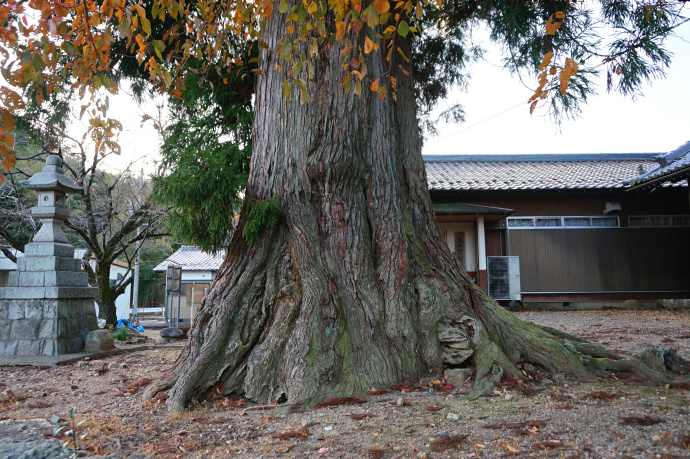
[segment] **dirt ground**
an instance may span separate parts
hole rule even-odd
[[[180,349],[160,348],[56,367],[0,367],[0,436],[10,442],[22,435],[45,443],[57,425],[64,423],[70,408],[76,409],[76,419],[87,421],[77,429],[78,451],[85,456],[97,455],[138,459],[145,457],[218,457],[431,458],[454,457],[481,458],[493,457],[636,458],[690,458],[690,389],[652,386],[619,374],[583,382],[525,367],[529,388],[507,384],[474,403],[461,400],[472,384],[450,388],[424,379],[379,395],[367,393],[345,400],[346,404],[278,415],[241,400],[222,398],[195,404],[183,414],[167,415],[161,402],[141,403],[140,390],[150,381],[169,371]],[[690,359],[690,311],[608,311],[576,312],[522,312],[518,317],[559,328],[629,355],[651,345],[674,346],[686,359]],[[67,441],[66,428],[56,435]],[[56,457],[45,448],[45,457]]]

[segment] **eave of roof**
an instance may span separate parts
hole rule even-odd
[[[452,203],[448,204],[434,204],[434,213],[437,215],[493,215],[506,216],[514,214],[515,210],[511,209],[462,203]]]
[[[182,267],[183,271],[188,272],[217,271],[220,267],[225,257],[225,251],[222,250],[215,255],[203,251],[197,247],[189,246],[184,246],[153,268],[153,272],[165,272],[168,265],[174,264]]]
[[[115,259],[117,260],[113,260],[112,264],[118,266],[128,269],[132,268],[131,267],[131,265],[129,263],[122,261]],[[92,258],[95,258],[95,255],[92,255]]]
[[[641,153],[574,153],[552,154],[480,154],[458,155],[423,155],[424,162],[503,162],[507,163],[522,162],[570,162],[593,161],[611,161],[634,160],[654,160],[661,153],[645,152]]]
[[[655,160],[660,164],[643,174],[630,181],[630,186],[629,190],[635,190],[649,188],[658,186],[666,182],[675,182],[690,178],[690,141],[689,141],[669,153],[657,156]]]

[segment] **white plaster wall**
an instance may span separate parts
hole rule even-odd
[[[183,282],[210,281],[209,282],[213,279],[213,273],[210,271],[185,271],[183,267],[181,278]]]
[[[132,284],[130,283],[125,290],[126,291],[115,300],[116,308],[116,313],[117,319],[129,319],[131,312],[130,303]],[[111,265],[110,276],[111,279],[117,279],[119,273],[126,278],[133,276],[133,269],[128,274],[128,269],[120,266]]]
[[[454,253],[455,249],[455,239],[454,232],[465,232],[465,267],[466,271],[477,271],[477,248],[475,224],[474,222],[442,222],[438,224],[441,231],[447,231],[447,243],[452,253]]]
[[[132,284],[130,283],[126,288],[124,293],[117,297],[115,302],[116,308],[116,319],[129,319],[131,313],[130,302]],[[130,272],[127,268],[112,264],[111,267],[109,277],[112,280],[117,280],[118,274],[127,277],[131,277],[133,274],[133,268]],[[90,261],[91,268],[95,270],[96,264],[96,260],[92,259]],[[97,303],[95,303],[96,312],[97,316],[99,312],[99,307]],[[81,258],[77,252],[77,250],[83,250],[78,248],[75,252],[75,258]],[[83,251],[81,253],[83,256]]]

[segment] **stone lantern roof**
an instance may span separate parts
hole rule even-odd
[[[62,160],[59,156],[53,155],[47,157],[46,164],[42,169],[42,171],[37,173],[27,180],[22,182],[25,187],[29,189],[33,189],[39,191],[56,191],[68,194],[82,191],[82,187],[75,185],[71,179],[63,175]]]

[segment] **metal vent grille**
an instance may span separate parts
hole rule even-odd
[[[519,299],[520,290],[519,257],[487,257],[488,295],[495,300],[512,300]]]

